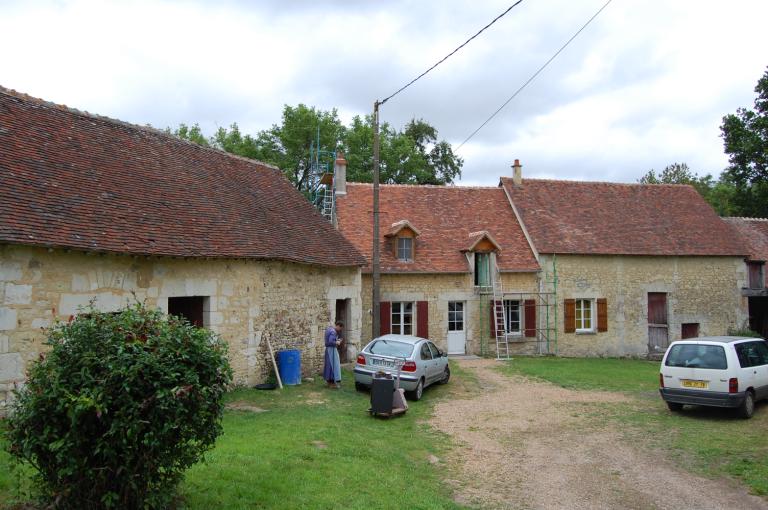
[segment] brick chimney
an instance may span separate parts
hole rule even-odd
[[[334,177],[336,193],[338,195],[346,195],[346,174],[347,162],[343,152],[339,151],[336,154],[336,158],[334,166]]]
[[[520,164],[519,159],[514,159],[514,165],[512,166],[513,170],[513,181],[516,186],[522,185],[522,165]]]

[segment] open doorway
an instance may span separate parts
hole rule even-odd
[[[348,344],[347,337],[350,326],[349,321],[351,299],[337,299],[336,301],[334,322],[339,320],[343,322],[344,326],[344,329],[342,333],[342,343],[339,348],[340,362],[343,363],[348,363]]]

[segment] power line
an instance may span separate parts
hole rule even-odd
[[[380,105],[385,103],[417,81],[453,55],[478,36],[484,31],[504,16],[524,0],[518,0],[508,8],[466,41],[455,49],[450,53],[428,69],[415,78],[392,94],[379,102]]]
[[[557,52],[548,60],[524,83],[495,111],[456,148],[457,151],[472,138],[487,124],[510,102],[531,82],[571,43],[613,0],[609,0],[568,40]]]

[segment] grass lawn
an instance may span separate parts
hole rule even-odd
[[[206,461],[191,468],[181,488],[181,508],[257,509],[411,508],[430,509],[459,508],[452,500],[450,490],[440,481],[441,467],[430,463],[430,456],[441,458],[448,447],[448,440],[430,430],[426,423],[434,403],[451,392],[461,391],[461,385],[433,386],[426,390],[422,401],[410,403],[410,410],[403,416],[389,420],[376,419],[367,415],[368,395],[354,391],[352,373],[346,370],[342,390],[327,390],[321,380],[275,391],[235,390],[227,396],[228,404],[265,410],[227,410],[224,419],[224,433],[218,440],[215,449],[206,455]],[[0,504],[9,501],[19,480],[4,469],[9,457],[4,452],[0,454]]]
[[[630,404],[600,406],[595,412],[602,418],[608,416],[621,425],[629,439],[663,450],[665,454],[694,472],[709,476],[733,475],[739,479],[755,494],[768,495],[768,403],[758,404],[754,417],[749,420],[740,419],[728,410],[711,408],[688,407],[680,414],[670,413],[658,393],[659,362],[622,359],[542,358],[518,357],[504,366],[502,371],[543,379],[564,387],[575,389],[619,391],[633,397]]]

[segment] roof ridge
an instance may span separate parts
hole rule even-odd
[[[670,187],[692,187],[691,184],[652,183],[629,183],[606,181],[593,181],[577,180],[557,179],[525,178],[523,178],[523,186],[528,181],[545,183],[549,182],[554,183],[579,184],[584,185],[608,185],[634,187],[659,186]],[[510,181],[514,178],[506,176],[501,176],[502,181]]]
[[[140,125],[114,118],[93,113],[32,96],[0,85],[0,93],[26,102],[92,119],[149,133],[162,136],[179,143],[187,144],[195,147],[240,160],[266,167],[275,170],[281,170],[277,166],[258,160],[230,153],[218,148],[209,146],[204,146],[182,138],[150,125]]]
[[[726,217],[723,217],[723,219],[728,220],[738,220],[751,221],[764,222],[768,222],[768,218],[760,217],[755,217],[735,216],[730,216]]]
[[[421,188],[450,189],[488,189],[490,190],[501,189],[497,186],[473,186],[455,185],[447,184],[443,185],[429,184],[410,184],[388,183],[380,183],[379,186],[384,187]],[[373,183],[352,182],[348,182],[346,186],[357,186],[372,187]]]

